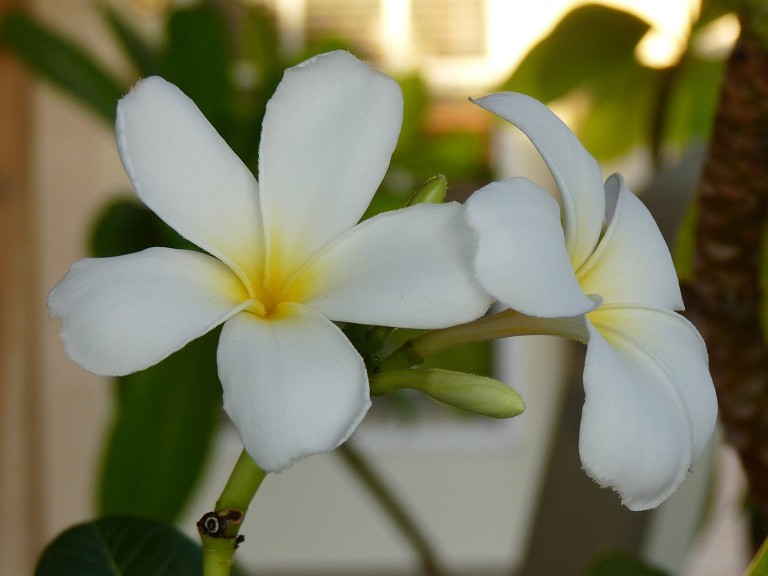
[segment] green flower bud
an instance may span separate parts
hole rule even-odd
[[[380,395],[404,388],[416,389],[437,401],[466,411],[495,418],[509,418],[521,414],[525,407],[523,400],[516,391],[500,381],[490,378],[466,373],[433,368],[421,370],[417,369],[391,370],[371,375],[370,384],[372,395]]]
[[[430,179],[416,191],[406,205],[411,206],[421,203],[429,203],[438,204],[444,202],[447,190],[447,178],[443,175],[436,175]]]

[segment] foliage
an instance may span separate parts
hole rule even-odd
[[[109,517],[71,527],[63,533],[46,548],[35,571],[35,576],[197,576],[202,574],[202,555],[200,547],[171,526],[144,519],[125,517]]]
[[[657,156],[663,143],[684,145],[691,140],[707,138],[711,128],[723,66],[722,59],[701,56],[694,48],[695,39],[704,26],[725,12],[717,6],[705,7],[700,18],[694,25],[685,49],[676,62],[665,68],[652,68],[639,62],[636,56],[637,45],[649,29],[648,24],[629,13],[599,5],[587,5],[575,9],[564,17],[551,33],[532,48],[522,63],[503,85],[503,89],[523,92],[547,103],[577,93],[588,97],[588,109],[577,130],[580,138],[591,153],[604,160],[621,156],[636,146],[647,145]]]
[[[607,552],[595,558],[586,571],[585,576],[669,576],[667,573],[651,566],[628,554],[613,552]]]

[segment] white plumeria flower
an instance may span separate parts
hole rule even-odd
[[[603,184],[599,166],[564,123],[540,102],[519,93],[498,93],[476,100],[477,104],[519,127],[531,140],[547,164],[559,188],[562,204],[562,223],[560,206],[546,191],[522,177],[494,183],[476,192],[467,203],[467,219],[478,239],[476,270],[482,285],[502,303],[527,315],[552,318],[583,315],[588,345],[583,377],[585,392],[579,443],[583,468],[601,485],[614,487],[627,507],[636,511],[655,507],[673,492],[705,449],[715,425],[717,405],[704,342],[695,328],[675,311],[684,307],[671,256],[656,225],[646,208],[626,187],[621,175],[613,175]]]
[[[118,105],[116,128],[120,158],[141,200],[179,233],[209,254],[158,247],[121,257],[79,260],[48,296],[50,315],[62,320],[61,334],[68,354],[85,369],[102,375],[124,375],[149,367],[223,322],[218,350],[218,367],[226,409],[251,457],[267,472],[282,469],[298,458],[334,449],[348,438],[370,406],[367,372],[361,357],[333,321],[424,328],[444,327],[482,316],[491,300],[478,284],[472,270],[471,238],[460,204],[420,205],[380,215],[357,225],[386,171],[402,123],[402,95],[397,83],[345,52],[334,52],[311,59],[287,71],[267,107],[260,146],[259,183],[181,90],[157,77],[142,80]]]

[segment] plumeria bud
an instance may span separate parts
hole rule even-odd
[[[386,371],[373,375],[370,381],[372,395],[379,395],[405,388],[415,389],[440,402],[473,413],[494,418],[509,418],[519,415],[525,408],[523,400],[515,390],[503,383],[492,378],[448,370],[434,368],[425,370],[411,369]]]
[[[447,180],[444,175],[440,174],[430,179],[416,191],[407,204],[407,206],[411,206],[422,203],[440,204],[444,202],[447,190]]]

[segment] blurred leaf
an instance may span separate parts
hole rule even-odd
[[[747,569],[744,576],[764,576],[768,575],[768,537],[763,542],[760,548]]]
[[[719,98],[720,88],[725,66],[723,60],[702,60],[689,52],[681,62],[671,96],[667,116],[668,120],[664,136],[675,142],[684,144],[693,139],[709,140]]]
[[[628,554],[613,552],[609,552],[601,555],[593,561],[587,570],[584,576],[669,576],[667,573],[651,566]]]
[[[127,517],[110,517],[74,526],[61,534],[46,548],[35,571],[35,576],[202,576],[202,555],[200,547],[173,527],[149,520]]]
[[[280,54],[280,43],[279,32],[275,16],[269,8],[263,5],[248,5],[244,7],[246,13],[243,25],[243,32],[242,41],[244,58],[259,67],[258,71],[262,79],[275,74],[282,76],[283,64]]]
[[[91,254],[97,257],[108,257],[137,252],[153,246],[160,246],[198,250],[199,249],[184,239],[144,205],[132,199],[126,198],[118,198],[106,205],[95,219],[90,241]]]
[[[224,138],[228,140],[229,123],[233,109],[231,72],[230,41],[226,27],[221,14],[209,4],[201,4],[188,8],[178,9],[172,13],[167,23],[168,45],[163,69],[166,79],[179,87],[198,107]]]
[[[147,43],[125,19],[116,11],[106,4],[103,8],[103,15],[114,36],[135,67],[140,77],[144,77],[161,74],[160,57],[156,49]]]
[[[701,4],[699,12],[699,18],[693,25],[694,30],[699,29],[720,17],[728,14],[737,12],[740,8],[744,6],[744,0],[701,0]]]
[[[221,390],[218,380],[215,357],[219,330],[214,331],[192,342],[162,362],[141,372],[119,379],[119,399],[116,419],[107,448],[100,488],[99,508],[102,515],[130,514],[169,522],[176,518],[187,501],[203,469],[213,434],[220,416]]]
[[[629,66],[639,67],[634,58],[635,47],[650,27],[647,23],[626,12],[597,5],[586,5],[573,10],[560,21],[552,32],[532,49],[512,75],[503,85],[501,89],[523,92],[544,102],[548,102],[563,96],[577,87],[588,86],[596,92],[613,74],[622,73]],[[631,83],[631,78],[627,78],[627,92],[638,87]]]
[[[126,91],[120,83],[104,70],[86,51],[24,12],[20,11],[9,11],[0,24],[0,40],[32,69],[111,123],[114,122],[117,101]]]

